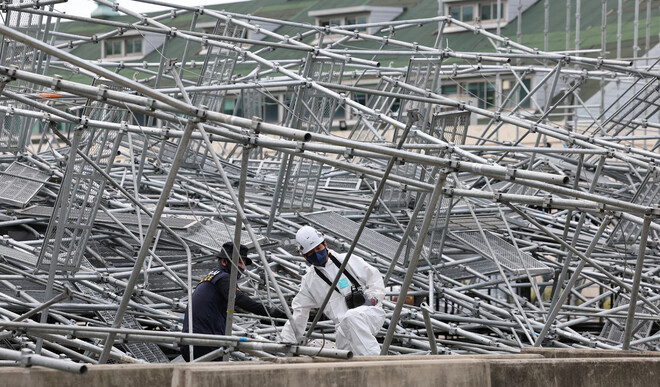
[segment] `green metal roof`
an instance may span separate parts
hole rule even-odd
[[[438,4],[436,0],[336,0],[331,2],[316,0],[251,0],[253,1],[214,5],[205,8],[310,24],[315,23],[315,18],[308,16],[308,11],[364,5],[375,6],[401,6],[405,11],[396,19],[405,20],[427,18],[438,14]],[[581,10],[580,33],[580,49],[601,48],[601,2],[583,0]],[[544,1],[538,1],[522,14],[522,44],[544,50]],[[566,26],[567,0],[553,0],[550,4],[548,42],[550,51],[564,50],[566,46]],[[492,43],[485,37],[468,31],[444,34],[443,47],[447,45],[455,51],[482,52],[491,52],[495,50]],[[421,26],[398,30],[391,38],[432,47],[437,37],[437,23],[428,23]],[[622,57],[632,57],[632,43],[634,31],[634,2],[625,0],[622,21]],[[608,57],[614,57],[616,53],[618,0],[609,0],[606,30]],[[60,31],[89,36],[113,30],[112,26],[74,22],[61,23]],[[279,60],[305,58],[307,52],[277,49],[260,54],[266,59]],[[73,49],[72,54],[87,59],[98,59],[101,53],[101,44],[89,43]],[[187,13],[176,17],[164,19],[160,21],[181,30],[189,30],[193,14]],[[657,44],[660,31],[660,9],[656,6],[652,10],[650,46]],[[178,38],[168,42],[167,57],[181,59],[186,42]],[[406,56],[379,55],[376,59],[384,65],[405,66],[409,60]],[[644,5],[640,7],[639,24],[640,57],[645,47],[646,9]],[[337,48],[357,48],[380,49],[380,43],[368,41],[351,41]],[[570,22],[569,49],[575,49],[575,0],[572,0],[569,14],[574,16]],[[501,33],[513,41],[517,40],[517,19],[502,28]],[[284,26],[275,31],[279,34],[293,36],[304,30],[290,26]],[[148,62],[159,62],[161,53],[158,49],[142,59]],[[120,16],[109,19],[135,24],[136,19],[129,16]],[[199,52],[201,47],[198,43],[191,43],[190,50],[191,55]],[[200,15],[198,23],[214,21],[207,15]],[[203,56],[190,56],[186,59],[202,60]],[[125,70],[121,73],[133,74],[134,70]],[[149,16],[161,15],[163,12],[153,12]],[[309,37],[306,42],[311,43],[315,37]],[[383,49],[398,49],[391,45]],[[369,60],[374,55],[362,55]],[[384,35],[390,33],[385,30],[379,34]],[[256,44],[252,50],[262,48]],[[192,69],[192,76],[199,70]]]

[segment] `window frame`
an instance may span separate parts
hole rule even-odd
[[[123,57],[123,44],[122,40],[118,39],[113,39],[104,41],[103,52],[103,58]],[[108,53],[108,49],[111,49],[111,53]],[[116,51],[117,47],[119,50],[118,54]]]
[[[479,8],[479,20],[484,21],[498,21],[497,14],[497,1],[491,1],[487,2],[478,2]],[[505,19],[505,1],[500,1],[500,16],[499,20]],[[490,16],[487,20],[483,16],[483,7],[490,7]]]
[[[131,57],[140,57],[144,55],[144,38],[141,36],[131,36],[125,37],[111,39],[103,41],[102,54],[102,59],[111,59]],[[129,54],[128,49],[128,45],[131,41],[131,47],[135,47],[135,43],[139,41],[140,49],[139,53],[133,49]],[[112,52],[108,55],[108,49],[112,47]],[[119,52],[117,52],[117,48],[119,48]]]
[[[447,13],[452,17],[462,22],[468,23],[472,23],[476,21],[475,12],[475,8],[479,9],[478,6],[479,3],[467,3],[453,6],[449,4]],[[472,8],[472,16],[470,20],[464,20],[464,8]],[[453,13],[457,9],[459,17],[455,17]],[[477,7],[474,5],[477,4]]]
[[[465,23],[475,23],[485,21],[490,22],[494,22],[498,21],[497,14],[497,1],[475,1],[471,2],[460,2],[447,4],[446,15]],[[499,20],[505,20],[506,0],[501,0],[500,5],[500,16]],[[466,8],[472,8],[472,15],[471,20],[465,20],[465,16],[464,12]],[[490,14],[486,20],[484,17],[484,7],[488,7]]]
[[[136,37],[132,38],[128,38],[124,40],[124,56],[139,56],[143,55],[143,38],[139,37]],[[136,51],[135,48],[136,43],[139,43],[140,48],[139,51]],[[130,53],[128,49],[129,47],[129,42],[132,48],[132,49]]]
[[[347,26],[354,25],[365,24],[369,23],[370,16],[370,12],[358,12],[349,14],[326,16],[322,17],[317,17],[317,26],[322,27],[328,26],[330,27]],[[360,32],[366,32],[368,28],[364,27],[355,28]],[[363,21],[359,20],[362,19]],[[355,22],[348,22],[353,21]]]

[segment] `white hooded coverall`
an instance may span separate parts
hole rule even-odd
[[[336,344],[339,349],[352,351],[355,356],[380,355],[380,346],[375,337],[385,321],[385,314],[382,308],[382,303],[385,293],[385,289],[381,273],[358,256],[352,255],[347,266],[349,272],[361,286],[366,298],[377,300],[377,304],[373,306],[360,306],[352,309],[348,308],[344,297],[350,293],[352,284],[343,273],[337,287],[342,295],[333,289],[331,297],[324,311],[325,315],[334,322],[336,330]],[[303,277],[298,294],[294,298],[292,302],[293,316],[296,332],[300,335],[304,335],[309,315],[311,309],[320,307],[330,287],[314,270],[314,266],[310,266]],[[285,342],[298,343],[291,322],[287,321],[281,333],[282,340]],[[317,267],[332,282],[338,273],[338,268],[329,257],[325,267]],[[329,254],[335,257],[341,264],[344,260],[346,254],[338,254],[328,249]]]

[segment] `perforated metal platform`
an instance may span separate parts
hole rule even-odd
[[[28,166],[14,161],[5,171],[0,174],[0,202],[14,206],[23,207],[29,203],[32,199],[43,186],[45,182],[49,179],[50,175],[37,169]]]
[[[495,274],[498,270],[494,262],[486,259],[481,259],[469,263],[441,268],[437,269],[439,273],[455,280],[460,280],[470,278],[474,278],[476,275],[467,268],[471,269],[481,274],[486,275]]]
[[[35,206],[17,211],[17,214],[34,217],[51,217],[53,212],[53,207]],[[171,228],[176,229],[185,229],[191,226],[195,221],[190,219],[162,216],[161,221]],[[113,216],[123,224],[126,225],[136,226],[139,224],[137,215],[129,213],[113,213]],[[95,222],[109,224],[113,224],[116,222],[104,212],[97,212]],[[151,217],[142,213],[141,217],[143,227],[149,224]],[[71,210],[74,215],[76,210]]]
[[[220,222],[208,220],[202,223],[197,222],[187,228],[187,231],[178,233],[184,240],[204,247],[216,252],[221,252],[222,244],[234,240],[234,226]],[[253,246],[252,241],[246,231],[241,231],[241,243],[249,247]],[[260,243],[268,239],[258,235],[256,240]]]
[[[623,343],[626,323],[626,319],[622,318],[609,318],[604,325],[599,337],[609,340],[614,343]],[[634,319],[632,331],[632,340],[642,339],[648,337],[651,332],[654,322],[651,320],[639,319]],[[636,305],[635,312],[637,314],[655,314],[646,304]],[[629,304],[629,298],[625,296],[618,296],[614,304],[614,308]],[[657,343],[658,340],[645,344],[650,346]],[[656,306],[660,305],[660,301],[653,302]]]
[[[25,252],[16,249],[16,248],[3,245],[0,245],[0,256],[4,257],[9,260],[16,260],[27,264],[33,267],[37,264],[38,256]]]
[[[513,274],[524,274],[528,271],[532,275],[537,275],[551,273],[552,269],[544,264],[535,259],[529,254],[521,251],[508,242],[488,231],[484,231],[488,245],[487,245],[479,231],[449,232],[452,238],[464,244],[467,249],[477,252],[486,258],[499,262],[503,269]]]
[[[477,227],[477,223],[471,215],[456,214],[452,211],[450,218],[450,229],[455,230],[473,230]],[[499,215],[500,214],[478,214],[478,220],[479,224],[483,229],[492,230],[503,230],[506,226]]]
[[[165,355],[156,343],[138,343],[130,342],[121,345],[135,357],[146,361],[150,363],[169,363],[169,359]],[[104,303],[116,303],[102,294],[79,283],[74,284],[81,292],[98,300]],[[121,327],[131,329],[142,329],[142,327],[133,315],[129,314],[125,314],[122,319]],[[111,324],[115,320],[116,312],[103,310],[96,312],[100,319],[107,324]],[[81,266],[89,268],[94,268],[86,258],[82,258]],[[106,284],[111,292],[116,292],[113,286]]]
[[[301,215],[302,218],[327,231],[349,241],[353,241],[359,228],[359,224],[334,212],[328,211],[324,212],[319,212]],[[391,260],[398,247],[398,242],[365,227],[358,242],[358,246],[363,249],[373,252],[381,256]],[[401,263],[402,258],[398,259]]]
[[[336,191],[356,190],[360,189],[361,184],[361,180],[356,177],[352,179],[345,177],[329,177],[325,178],[321,177],[321,186],[325,189]]]

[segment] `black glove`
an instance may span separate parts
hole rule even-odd
[[[281,318],[286,319],[287,317],[284,311],[276,307],[273,307],[268,310],[270,316],[274,318]]]

